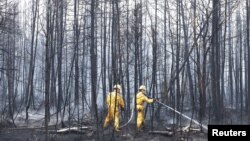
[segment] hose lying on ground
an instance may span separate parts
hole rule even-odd
[[[132,101],[133,103],[132,112],[130,118],[127,123],[126,123],[123,125],[119,127],[122,128],[128,125],[131,121],[133,117],[135,105],[134,103],[135,97],[134,97]]]

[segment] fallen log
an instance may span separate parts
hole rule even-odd
[[[69,127],[71,128],[67,127],[67,128],[63,128],[58,130],[48,130],[50,134],[60,134],[73,133],[77,133],[81,134],[88,133],[85,131],[83,131],[87,129],[89,132],[89,130],[93,131],[88,127]],[[45,132],[45,130],[35,130],[38,131]]]
[[[72,132],[81,133],[85,133],[81,130],[89,129],[89,127],[71,127],[69,128],[64,128],[57,130],[57,133],[65,133]]]
[[[149,131],[150,134],[160,134],[170,136],[174,135],[173,134],[173,132],[167,131]]]
[[[81,130],[70,129],[70,130],[59,131],[59,132],[56,130],[48,130],[49,134],[62,134],[75,133],[82,134],[87,133]],[[36,130],[36,132],[46,132],[46,130]]]
[[[166,127],[164,128],[168,131],[172,131],[171,127]]]
[[[74,127],[70,127],[72,128],[64,128],[56,131],[56,133],[84,133],[80,128]]]
[[[186,132],[201,132],[201,130],[197,128],[188,128],[188,129],[184,131]]]
[[[63,128],[59,130],[56,131],[62,131],[66,130],[71,129],[75,130],[78,129],[82,130],[89,129],[89,127],[85,126],[81,127],[71,127]]]
[[[193,128],[189,126],[184,127],[179,129],[177,129],[177,131],[190,132],[191,131],[196,132],[200,132],[201,130],[197,128]]]
[[[181,130],[185,132],[189,131],[190,126],[185,126],[187,127],[183,127]]]

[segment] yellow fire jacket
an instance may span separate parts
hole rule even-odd
[[[124,103],[123,99],[120,94],[120,93],[114,91],[110,93],[109,94],[106,99],[107,105],[109,109],[109,110],[113,112],[114,111],[119,111],[120,106],[122,108],[124,108]]]

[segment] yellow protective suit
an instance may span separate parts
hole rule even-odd
[[[136,97],[136,101],[137,117],[137,128],[140,130],[141,129],[144,122],[144,104],[145,102],[150,103],[151,103],[155,100],[147,98],[147,96],[145,96],[143,92],[138,92],[140,93],[137,93]]]
[[[108,113],[105,119],[104,126],[104,128],[108,126],[111,120],[115,121],[114,122],[114,127],[116,131],[119,131],[119,109],[120,107],[124,109],[124,102],[122,97],[119,92],[114,91],[110,93],[109,93],[106,100],[108,108]]]

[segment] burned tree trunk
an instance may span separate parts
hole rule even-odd
[[[216,0],[213,0],[213,11],[212,16],[213,14],[212,23],[212,29],[211,48],[211,71],[211,83],[212,95],[213,111],[215,118],[216,122],[217,121],[221,120],[222,115],[223,104],[221,99],[220,86],[220,50],[219,31],[219,23],[220,19],[219,14],[220,5],[220,1]]]

